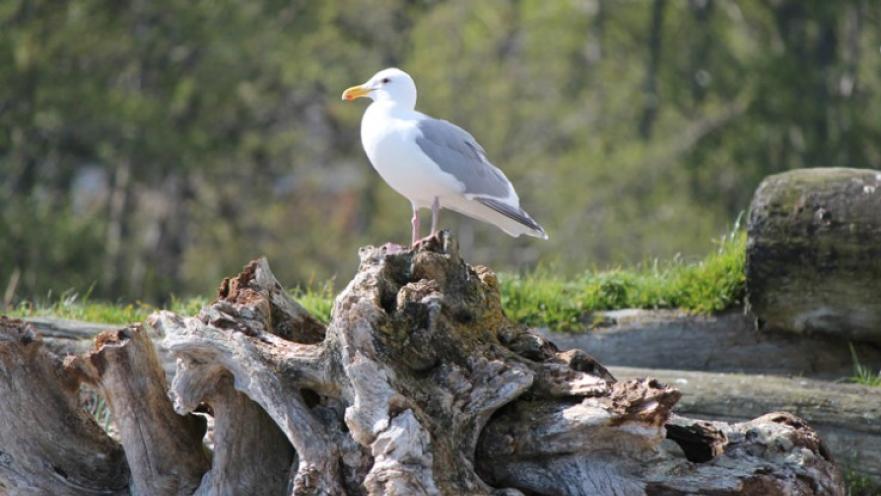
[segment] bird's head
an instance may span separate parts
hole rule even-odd
[[[342,99],[349,101],[363,97],[367,97],[375,101],[388,102],[405,106],[411,109],[415,107],[417,92],[415,84],[411,76],[402,70],[395,68],[388,68],[378,72],[362,85],[350,87],[343,92]]]

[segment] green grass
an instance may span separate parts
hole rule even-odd
[[[850,349],[854,364],[854,375],[850,376],[850,381],[856,383],[868,386],[881,387],[881,370],[877,371],[872,370],[868,367],[861,364],[859,360],[856,352],[852,344],[850,344]]]
[[[13,317],[25,317],[48,316],[67,319],[113,324],[125,324],[142,321],[151,313],[162,308],[140,302],[130,303],[114,303],[90,300],[88,295],[82,296],[71,292],[63,295],[59,298],[55,299],[50,296],[43,301],[30,301],[21,303],[6,314]],[[163,308],[185,315],[192,315],[197,313],[209,300],[203,297],[198,297],[183,299],[172,297],[171,303]]]
[[[130,303],[113,303],[91,300],[87,297],[81,297],[76,293],[68,293],[54,300],[51,296],[42,301],[30,301],[21,303],[5,314],[11,317],[30,317],[49,316],[60,318],[110,324],[125,324],[142,321],[151,313],[165,308],[181,315],[194,315],[212,300],[204,297],[180,298],[172,297],[171,303],[163,307],[159,307],[140,302]],[[328,283],[318,288],[296,289],[291,291],[291,295],[298,301],[313,315],[324,323],[329,322],[334,297],[332,284]]]
[[[842,468],[846,490],[845,491],[846,496],[881,496],[881,486],[866,476],[855,471],[850,465],[845,464]]]
[[[720,311],[740,304],[744,295],[745,232],[736,230],[719,240],[718,249],[702,260],[690,263],[677,259],[666,262],[644,263],[634,268],[584,273],[568,279],[541,269],[525,275],[500,274],[502,303],[510,318],[531,326],[546,326],[553,330],[564,331],[580,330],[590,326],[589,317],[593,311],[627,308],[677,308],[696,313],[710,313]],[[62,318],[118,324],[140,321],[159,308],[142,303],[125,303],[117,304],[93,301],[68,293],[55,301],[48,297],[47,302],[29,302],[21,304],[9,312],[12,316],[34,316],[49,315]],[[323,322],[329,322],[334,295],[332,281],[322,285],[295,289],[290,292],[304,307]],[[167,309],[186,315],[193,315],[210,300],[203,297],[186,299],[173,298]]]
[[[331,313],[335,296],[333,283],[330,281],[319,287],[298,288],[292,291],[292,297],[298,301],[308,312],[322,322],[326,324],[330,321]]]
[[[744,294],[746,233],[736,230],[720,240],[718,249],[700,261],[692,263],[675,260],[666,263],[656,262],[644,264],[633,269],[620,269],[601,272],[589,272],[570,279],[540,271],[522,276],[500,275],[503,306],[510,317],[527,325],[546,326],[554,330],[567,331],[582,329],[591,324],[584,319],[595,311],[628,308],[677,308],[696,313],[712,313],[732,307],[740,303]]]
[[[881,485],[869,478],[853,469],[860,464],[857,460],[849,460],[841,463],[846,489],[845,496],[881,496]],[[854,365],[854,375],[850,376],[850,381],[868,386],[881,387],[881,371],[874,371],[861,364],[854,347],[851,343],[850,348]]]

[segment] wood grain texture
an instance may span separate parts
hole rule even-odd
[[[716,372],[737,372],[757,374],[795,375],[821,379],[838,380],[853,374],[853,357],[848,341],[836,337],[820,335],[806,336],[783,332],[758,331],[754,316],[745,314],[741,308],[715,315],[695,315],[673,310],[628,310],[601,312],[597,315],[605,324],[581,333],[557,333],[539,329],[541,334],[562,348],[577,348],[589,352],[604,364],[611,366]],[[881,370],[881,347],[866,342],[855,346],[861,363],[873,370]]]
[[[713,373],[686,371],[612,367],[612,371],[620,378],[631,378],[651,375],[681,391],[683,395],[675,410],[682,415],[729,421],[743,421],[771,411],[788,411],[804,419],[820,434],[832,456],[838,461],[881,483],[881,389],[853,384],[835,383],[796,377]]]
[[[129,474],[122,447],[105,433],[80,403],[79,393],[80,381],[76,375],[67,373],[61,359],[46,349],[32,326],[21,321],[0,317],[0,494],[77,496],[88,495],[115,495],[128,494]]]
[[[68,370],[98,384],[111,405],[132,469],[132,488],[150,488],[151,494],[195,494],[386,495],[686,495],[843,495],[841,475],[814,431],[798,418],[781,412],[738,423],[699,421],[671,414],[682,394],[672,385],[644,377],[618,380],[594,358],[580,350],[563,351],[547,339],[507,319],[501,307],[498,282],[490,269],[466,265],[454,241],[444,233],[411,250],[367,247],[361,250],[359,272],[336,299],[330,324],[323,327],[288,297],[262,258],[222,284],[217,299],[192,318],[161,311],[149,317],[146,329],[131,328],[100,335],[93,351],[70,362]],[[190,417],[193,412],[214,416],[214,451],[210,466]],[[175,375],[168,391],[150,335],[163,337],[160,350],[175,361]]]
[[[164,373],[153,345],[144,329],[138,325],[123,329],[103,332],[96,338],[93,350],[80,357],[73,357],[67,361],[68,368],[76,371],[99,388],[110,408],[113,420],[119,432],[131,473],[131,490],[133,495],[191,495],[207,470],[210,456],[201,442],[205,432],[205,419],[194,416],[180,416],[173,410]]]

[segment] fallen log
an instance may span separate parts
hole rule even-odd
[[[840,379],[853,373],[854,359],[849,343],[842,339],[821,335],[810,336],[758,331],[753,318],[739,309],[715,315],[695,315],[673,310],[644,310],[630,309],[605,312],[596,315],[604,324],[588,331],[576,333],[560,333],[539,329],[541,334],[563,348],[577,348],[587,351],[606,365],[628,367],[786,375],[795,375],[827,379]],[[871,370],[881,370],[881,348],[869,343],[862,343],[855,346],[859,361]]]
[[[21,319],[33,325],[31,326],[40,333],[44,341],[57,340],[61,340],[80,341],[87,338],[89,341],[102,331],[116,330],[119,326],[110,324],[94,323],[68,319],[64,319],[48,316],[36,316]]]
[[[120,326],[116,325],[87,322],[44,316],[21,318],[27,322],[41,335],[43,346],[57,355],[62,356],[69,354],[78,354],[86,352],[92,347],[93,339],[103,331],[117,330]]]
[[[683,394],[675,409],[678,414],[727,421],[741,421],[755,417],[769,411],[786,411],[794,413],[809,423],[821,436],[833,457],[853,470],[881,483],[881,390],[871,387],[799,378],[670,370],[612,367],[613,374],[622,379],[652,376],[679,389]]]
[[[325,329],[285,294],[264,260],[254,261],[238,276],[223,283],[218,299],[193,318],[160,311],[147,321],[178,365],[170,390],[179,417],[197,412],[215,417],[214,456],[209,469],[192,450],[187,461],[204,471],[196,494],[235,494],[242,490],[301,495],[459,495],[623,495],[734,494],[843,495],[841,475],[814,431],[794,416],[779,413],[736,424],[709,422],[670,416],[680,391],[652,379],[617,381],[602,365],[580,350],[561,352],[553,343],[504,318],[494,273],[483,267],[470,267],[460,259],[455,242],[443,233],[414,250],[362,249],[359,273],[335,301],[332,321]],[[256,456],[273,462],[242,485],[235,474]],[[94,372],[73,362],[68,368],[98,384]],[[131,343],[149,339],[147,332],[124,336]],[[128,348],[149,356],[151,348],[139,345]],[[128,456],[134,437],[121,436]],[[194,480],[188,468],[177,483]],[[101,386],[115,409],[111,387]],[[160,384],[155,365],[150,384]],[[260,445],[268,446],[266,455],[256,454]],[[153,422],[180,422],[152,416]],[[152,363],[132,357],[128,363]],[[192,449],[189,436],[181,449]]]

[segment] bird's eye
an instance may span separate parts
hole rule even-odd
[[[388,78],[383,78],[381,82],[384,84],[386,84],[390,82],[390,79]]]

